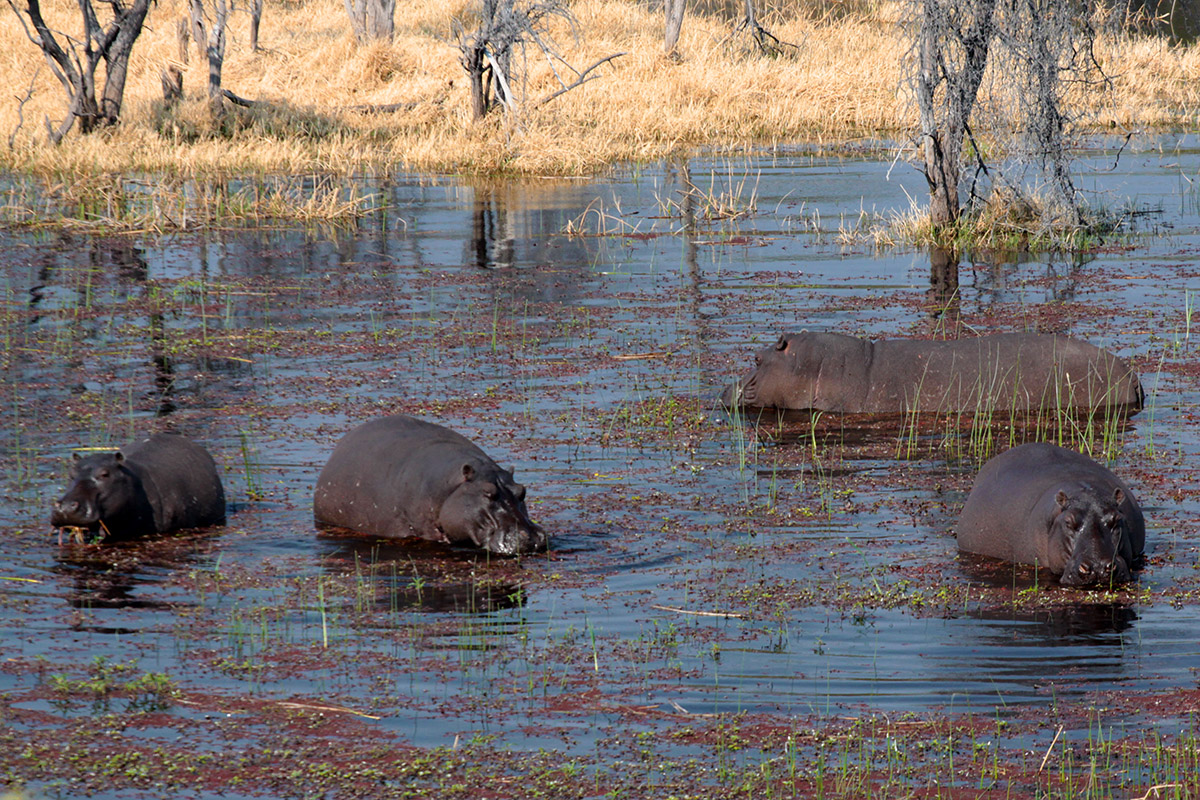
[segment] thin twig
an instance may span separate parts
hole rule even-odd
[[[1063,732],[1064,728],[1061,724],[1056,733],[1045,754],[1038,771],[1039,775],[1043,771],[1049,759],[1055,744]]]

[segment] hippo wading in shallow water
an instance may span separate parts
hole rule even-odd
[[[385,537],[419,537],[437,542],[470,544],[498,554],[510,555],[547,549],[547,538],[529,518],[525,502],[525,487],[515,482],[511,471],[503,470],[474,443],[444,427],[401,414],[369,421],[349,432],[338,444],[319,476],[314,499],[315,521]]]
[[[1088,343],[1050,334],[1012,333],[949,341],[909,340],[869,341],[841,334],[801,332],[781,335],[776,344],[757,353],[755,371],[725,389],[721,399],[728,406],[854,413],[962,412],[1023,411],[1042,409],[1084,410],[1117,407],[1131,414],[1141,409],[1144,397],[1139,379],[1126,362]]]
[[[71,485],[54,506],[50,523],[61,532],[63,528],[74,529],[77,541],[100,541],[126,539],[179,529],[224,524],[226,511],[223,487],[213,460],[206,450],[182,435],[159,433],[124,446],[117,451],[81,457],[75,453]]]
[[[980,470],[957,525],[958,549],[1017,563],[1035,565],[1050,570],[1064,586],[1104,586],[1131,581],[1132,571],[1141,567],[1145,536],[1144,517],[1130,489],[1109,470],[1077,452],[1046,443],[1030,443],[1011,449],[987,462]]]

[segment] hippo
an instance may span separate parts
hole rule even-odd
[[[1131,581],[1131,572],[1141,567],[1145,540],[1144,517],[1130,488],[1108,469],[1077,452],[1043,442],[1032,442],[1009,450],[988,461],[979,472],[957,525],[959,550],[1046,568],[1065,586],[1104,586]]]
[[[547,549],[547,536],[530,520],[525,503],[526,488],[514,481],[512,472],[501,468],[475,444],[448,428],[402,414],[371,420],[350,431],[340,440],[319,476],[314,498],[314,517],[316,522],[351,529],[376,536],[397,538],[414,536],[438,542],[472,545],[496,554],[513,555]]]
[[[1143,408],[1144,394],[1138,377],[1126,362],[1088,343],[1052,334],[1010,333],[947,341],[915,340],[865,340],[837,333],[803,332],[781,335],[776,343],[756,354],[756,370],[725,389],[721,399],[728,406],[872,414],[923,412],[986,412],[1049,409],[1092,410],[1115,407],[1132,414]]]
[[[157,432],[145,439],[128,444],[116,451],[81,457],[75,453],[71,485],[53,507],[50,524],[60,530],[67,528],[76,529],[76,540],[102,541],[128,539],[181,529],[224,524],[226,509],[224,490],[214,461],[205,449],[184,436]]]

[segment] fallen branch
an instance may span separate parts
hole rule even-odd
[[[590,66],[580,73],[578,78],[571,84],[561,88],[533,104],[532,108],[537,108],[545,104],[576,87],[598,76],[587,78],[588,74],[601,65],[614,59],[622,56],[628,53],[622,52],[610,55],[601,59]]]
[[[342,107],[339,109],[363,113],[391,113],[415,108],[419,105],[419,101],[406,102],[389,104],[364,104]],[[222,89],[222,95],[236,105],[246,108],[267,107],[269,103],[240,97],[229,89]]]
[[[734,612],[717,612],[690,610],[655,604],[651,604],[651,608],[659,610],[688,615],[704,616],[708,617],[735,618],[741,619],[744,615]]]
[[[259,101],[254,101],[243,98],[237,95],[229,89],[221,89],[222,95],[236,105],[247,108],[252,108],[264,105]]]

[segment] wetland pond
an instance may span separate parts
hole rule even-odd
[[[595,179],[497,182],[401,175],[360,182],[374,209],[353,228],[297,227],[124,236],[10,229],[3,236],[3,319],[0,726],[5,781],[36,796],[863,796],[925,796],[937,788],[1014,796],[1137,796],[1170,769],[1194,797],[1198,775],[1194,730],[1200,660],[1200,438],[1197,434],[1200,273],[1200,140],[1171,137],[1120,155],[1094,150],[1082,162],[1080,185],[1093,205],[1128,209],[1124,227],[1088,255],[963,259],[957,292],[941,284],[926,252],[877,247],[854,232],[872,215],[905,210],[926,191],[916,171],[882,158],[819,157],[799,150],[642,167]],[[972,332],[1027,330],[1064,333],[1104,346],[1135,364],[1147,392],[1147,408],[1118,427],[1059,422],[1046,429],[860,428],[821,418],[756,425],[729,416],[717,395],[778,333],[806,328],[874,336],[945,337],[955,325]],[[401,411],[446,425],[473,439],[528,486],[530,515],[553,537],[550,553],[517,559],[316,530],[310,502],[317,474],[338,438],[363,420]],[[1132,486],[1147,514],[1147,567],[1121,591],[1067,591],[1028,570],[960,561],[952,529],[976,470],[986,456],[1033,435],[1093,450]],[[226,527],[104,547],[59,545],[47,522],[76,449],[117,446],[151,430],[176,430],[206,445],[219,463],[230,503]]]

